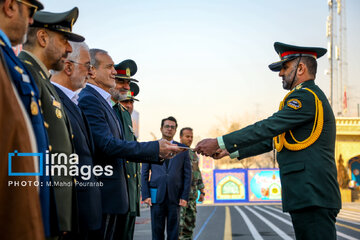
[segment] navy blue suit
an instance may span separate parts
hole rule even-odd
[[[139,158],[142,161],[154,162],[155,163],[160,161],[159,157],[159,145],[158,141],[140,143],[135,141],[128,142],[123,140],[123,131],[119,120],[114,111],[102,96],[94,89],[90,86],[86,86],[80,93],[79,106],[87,117],[94,140],[95,150],[95,163],[103,166],[110,165],[113,167],[113,176],[105,176],[103,175],[98,178],[104,184],[101,188],[103,214],[126,214],[129,209],[128,195],[125,174],[125,168],[124,164],[125,160],[139,162]]]
[[[150,192],[150,188],[156,189],[156,203],[153,203],[151,208],[152,230],[152,235],[153,239],[158,240],[164,239],[165,219],[167,219],[167,233],[168,239],[178,239],[179,213],[180,208],[179,203],[180,199],[188,201],[191,181],[191,165],[188,151],[180,153],[173,158],[169,160],[168,168],[166,165],[142,164],[142,174],[141,178],[142,184],[142,196],[143,200],[151,197]],[[151,170],[151,178],[148,182],[149,176],[149,170]],[[172,142],[181,146],[185,146],[185,145],[175,142]]]
[[[75,149],[75,153],[79,155],[79,167],[84,166],[89,166],[93,167],[94,146],[92,137],[86,117],[78,106],[69,99],[61,89],[54,85],[54,87],[58,94],[65,108],[66,113],[70,121],[74,136],[73,140]],[[89,180],[84,180],[80,177],[76,177],[76,181],[85,185],[76,184],[77,199],[79,212],[79,221],[80,231],[83,232],[100,229],[102,217],[101,200],[100,188],[96,186],[86,186],[87,182],[98,183],[95,177],[92,173]]]
[[[48,140],[43,116],[40,109],[39,102],[39,92],[33,79],[22,63],[16,56],[11,47],[5,44],[5,40],[0,36],[0,48],[3,53],[6,64],[12,80],[16,88],[20,98],[31,121],[35,136],[39,153],[45,153],[48,149]],[[50,177],[44,174],[40,177],[40,181],[44,183],[40,187],[40,199],[44,228],[46,236],[50,236],[50,189],[45,182],[50,181]]]

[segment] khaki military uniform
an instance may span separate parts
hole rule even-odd
[[[73,153],[73,149],[71,128],[61,101],[57,93],[49,79],[49,73],[43,63],[32,54],[26,51],[22,51],[19,55],[19,57],[22,61],[33,77],[39,90],[42,109],[45,121],[45,126],[47,130],[49,141],[49,150],[51,154],[64,153],[68,156]],[[61,232],[73,230],[72,224],[76,224],[73,220],[73,208],[77,205],[73,204],[74,198],[73,178],[70,176],[52,176],[52,182],[59,182],[70,183],[70,186],[53,186],[55,198],[56,208],[59,230]],[[56,226],[56,224],[52,224],[52,226]]]

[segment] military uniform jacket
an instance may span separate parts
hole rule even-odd
[[[39,199],[38,188],[32,184],[31,186],[23,187],[8,185],[8,181],[34,181],[39,180],[34,176],[9,176],[8,171],[8,154],[13,153],[15,149],[20,153],[36,152],[35,136],[32,129],[31,124],[19,95],[16,90],[4,63],[3,55],[0,48],[0,124],[1,128],[0,143],[0,154],[1,158],[0,171],[0,230],[2,239],[14,240],[21,239],[34,239],[41,240],[45,239]],[[22,156],[20,161],[18,160],[12,161],[11,168],[13,172],[36,172],[35,164],[38,165],[38,161],[35,157],[27,156]]]
[[[60,153],[64,153],[68,156],[73,153],[73,145],[71,139],[72,134],[71,132],[71,128],[60,99],[56,91],[44,71],[34,58],[24,51],[19,54],[19,57],[34,78],[38,88],[42,105],[41,106],[45,120],[50,144],[49,149],[51,154]],[[60,231],[70,231],[72,228],[72,207],[74,207],[72,203],[74,201],[73,196],[74,190],[72,186],[68,187],[64,186],[54,186],[55,199],[57,211],[59,228]],[[56,182],[72,182],[74,179],[70,176],[52,176],[52,180]]]
[[[340,209],[341,204],[334,153],[336,132],[336,127],[335,118],[330,105],[325,95],[313,80],[309,80],[296,87],[296,89],[286,98],[284,108],[275,113],[270,117],[237,131],[223,136],[223,139],[226,149],[231,153],[238,151],[238,158],[240,159],[272,150],[272,138],[282,133],[287,132],[285,136],[289,143],[293,143],[287,131],[291,130],[297,140],[301,141],[309,137],[313,127],[315,112],[315,98],[305,87],[316,93],[323,105],[324,117],[323,129],[318,139],[311,146],[299,151],[290,151],[284,147],[277,155],[277,160],[279,164],[282,189],[282,199],[284,212],[315,206]]]
[[[141,184],[140,175],[140,164],[138,163],[126,161],[125,164],[125,169],[128,189],[130,214],[136,216],[140,216],[140,182]],[[132,124],[131,116],[129,112],[120,104],[116,104],[113,108],[120,119],[123,127],[124,133],[124,139],[127,141],[135,141],[136,139],[133,129]]]
[[[199,168],[199,159],[195,152],[194,152],[190,150],[189,153],[191,163],[192,167],[192,175],[191,186],[189,196],[189,201],[193,200],[194,201],[197,199],[198,195],[198,190],[202,189],[205,187],[203,183],[201,172]]]
[[[48,148],[48,140],[46,130],[44,126],[44,119],[39,106],[40,103],[39,92],[33,78],[21,62],[15,55],[11,47],[5,44],[6,41],[0,36],[0,48],[3,54],[6,66],[12,81],[17,90],[17,91],[22,102],[29,117],[35,134],[37,146],[37,152],[46,154],[45,153]],[[42,211],[42,216],[44,220],[44,225],[46,236],[49,236],[50,232],[50,211],[49,213],[50,205],[50,191],[48,187],[42,186],[40,189],[40,195]],[[50,181],[48,176],[42,175],[44,176],[40,176],[40,181],[43,182]]]

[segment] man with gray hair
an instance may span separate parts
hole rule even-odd
[[[88,123],[85,116],[77,105],[78,91],[85,87],[87,79],[91,71],[89,48],[85,42],[69,42],[73,50],[65,61],[64,70],[55,72],[51,79],[52,83],[60,98],[65,108],[65,112],[69,118],[74,137],[73,139],[75,150],[79,157],[79,169],[83,166],[88,166],[92,169],[94,164],[93,163],[94,147],[92,138]],[[80,234],[74,236],[75,239],[87,240],[88,239],[97,239],[96,230],[100,229],[101,223],[101,200],[100,191],[94,175],[90,174],[89,180],[82,180],[83,176],[76,177],[77,204],[79,211],[79,220]]]
[[[116,73],[113,60],[106,51],[99,49],[90,49],[91,62],[94,66],[94,74],[90,75],[87,86],[81,91],[79,99],[79,106],[83,110],[89,121],[91,131],[93,135],[95,148],[95,163],[104,166],[109,165],[113,167],[113,174],[110,176],[99,176],[98,179],[104,184],[101,188],[101,195],[103,215],[101,230],[103,239],[121,239],[121,233],[116,226],[119,219],[123,219],[129,208],[129,204],[128,193],[124,170],[124,166],[125,160],[139,162],[139,158],[143,162],[162,164],[164,158],[171,158],[173,155],[182,151],[179,147],[165,140],[147,142],[125,141],[123,128],[118,117],[112,107],[109,89],[115,87],[115,77]]]

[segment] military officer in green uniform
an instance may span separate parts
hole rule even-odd
[[[68,40],[80,42],[85,40],[82,36],[72,33],[72,27],[78,16],[78,7],[63,13],[54,13],[42,11],[37,12],[34,17],[34,23],[30,26],[25,44],[24,45],[24,50],[18,55],[33,77],[39,90],[41,105],[45,121],[45,125],[49,140],[49,148],[50,154],[65,154],[69,157],[73,152],[72,135],[69,121],[65,113],[63,105],[56,91],[50,81],[50,69],[61,71],[67,56],[72,50]],[[57,222],[51,222],[52,232],[56,232],[60,235],[75,230],[74,225],[76,222],[74,218],[76,212],[74,201],[73,177],[63,174],[59,176],[56,174],[52,178],[53,183],[60,182],[67,184],[63,186],[53,186],[53,190],[55,198],[55,206],[53,206],[57,215]]]
[[[324,55],[327,50],[323,48],[313,47],[300,47],[277,42],[273,45],[281,60],[269,65],[271,71],[277,71],[282,79],[283,88],[290,91],[280,104],[279,110],[270,117],[239,130],[214,139],[206,139],[199,142],[195,150],[199,153],[219,159],[226,155],[240,159],[270,151],[274,146],[277,152],[277,160],[279,165],[282,188],[282,195],[283,211],[290,213],[295,231],[296,239],[336,239],[336,231],[335,224],[337,215],[341,206],[341,202],[334,156],[336,129],[335,117],[325,94],[314,82],[316,76],[317,64],[316,59]]]
[[[192,239],[193,232],[195,228],[196,216],[197,211],[196,208],[196,201],[199,196],[199,202],[203,202],[205,195],[205,187],[203,183],[201,172],[199,168],[199,159],[197,155],[194,151],[190,150],[189,149],[189,153],[192,167],[192,176],[191,185],[188,204],[186,207],[181,207],[180,212],[179,235],[179,240],[187,240]],[[180,142],[186,146],[190,147],[193,141],[193,129],[189,127],[181,128],[180,135]],[[198,192],[200,192],[200,197],[198,193]]]
[[[138,101],[135,97],[139,92],[139,86],[134,82],[139,82],[131,77],[137,72],[137,66],[135,61],[129,59],[123,61],[115,66],[115,70],[117,71],[116,80],[116,87],[110,90],[112,97],[113,107],[121,122],[124,131],[125,141],[136,141],[136,137],[134,133],[131,116],[133,109],[133,101]],[[140,216],[140,182],[141,184],[140,175],[141,175],[139,163],[126,161],[125,166],[127,181],[129,201],[129,211],[120,221],[118,216],[118,221],[117,228],[121,230],[121,236],[116,236],[116,239],[125,239],[129,240],[133,239],[134,233],[136,216]]]

